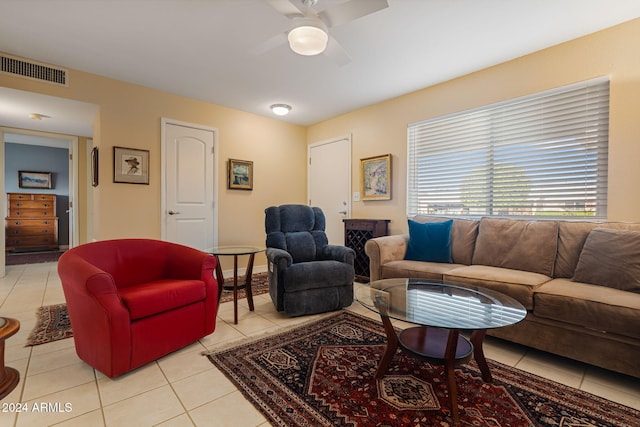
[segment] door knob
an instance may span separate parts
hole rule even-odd
[[[181,213],[176,211],[170,210],[168,212],[169,215],[176,215]]]
[[[343,211],[337,212],[340,214],[346,215],[347,213],[346,209],[345,211]]]

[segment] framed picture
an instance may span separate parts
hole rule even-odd
[[[234,159],[229,159],[228,168],[228,188],[231,189],[252,190],[253,186],[253,162],[251,161],[238,160]]]
[[[53,188],[52,185],[52,173],[50,172],[19,171],[19,188],[32,188],[49,189]]]
[[[98,156],[98,149],[97,147],[93,147],[91,153],[91,173],[92,185],[93,187],[97,187],[99,182],[98,179],[98,165],[99,161]]]
[[[391,177],[391,154],[379,156],[361,159],[360,164],[361,186],[361,200],[390,200],[392,184]]]
[[[144,150],[120,147],[114,147],[114,174],[113,183],[149,184],[149,150]]]

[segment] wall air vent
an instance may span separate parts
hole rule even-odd
[[[68,86],[68,70],[58,67],[30,60],[26,60],[8,55],[0,54],[0,72],[30,79],[62,86]]]

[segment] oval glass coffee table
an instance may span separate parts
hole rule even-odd
[[[361,286],[356,292],[356,300],[367,308],[380,314],[388,342],[386,349],[376,372],[376,379],[383,377],[399,347],[412,356],[428,362],[445,366],[451,411],[455,425],[459,422],[454,366],[469,361],[472,354],[479,367],[485,382],[492,382],[492,377],[484,355],[482,345],[487,329],[497,328],[514,324],[522,320],[526,315],[526,310],[518,301],[506,295],[492,290],[471,285],[425,279],[385,279],[371,282],[368,286]],[[397,334],[391,323],[391,318],[415,324],[419,326],[406,329]],[[459,334],[460,331],[472,331],[469,339]]]

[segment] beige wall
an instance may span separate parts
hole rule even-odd
[[[218,129],[218,151],[217,178],[219,183],[218,214],[219,244],[247,244],[264,245],[264,209],[272,204],[293,203],[304,203],[306,199],[306,129],[300,126],[146,88],[71,70],[69,88],[63,88],[6,75],[0,75],[0,86],[92,103],[99,106],[99,112],[94,123],[93,143],[99,147],[99,187],[81,187],[80,191],[94,191],[93,236],[99,240],[114,238],[133,237],[161,238],[161,176],[160,142],[162,117],[212,127]],[[113,183],[113,145],[150,150],[150,185]],[[254,161],[254,191],[227,190],[226,185],[226,162],[230,158]],[[81,221],[82,229],[80,235],[86,241],[87,224]],[[257,267],[267,263],[261,254],[256,260]],[[80,203],[80,215],[87,213],[87,207]],[[229,260],[223,260],[223,267],[230,268]],[[87,171],[81,171],[81,178]]]
[[[640,178],[640,85],[640,18],[628,23],[450,81],[343,115],[309,127],[307,137],[308,143],[351,132],[353,140],[353,170],[352,185],[355,191],[359,186],[359,159],[389,153],[393,155],[393,184],[391,201],[369,201],[353,202],[351,215],[355,218],[384,218],[393,220],[390,226],[391,234],[406,233],[406,136],[407,124],[517,97],[609,74],[611,81],[608,215],[610,220],[629,221],[640,221],[640,193],[637,189]]]
[[[640,221],[640,193],[635,189],[640,180],[640,169],[637,165],[640,153],[640,41],[640,19],[631,22],[441,84],[346,114],[306,128],[191,99],[181,97],[72,70],[68,89],[0,74],[0,86],[93,103],[101,107],[94,124],[94,142],[100,149],[100,186],[95,190],[93,225],[97,239],[137,236],[159,238],[161,231],[160,199],[160,118],[164,117],[216,128],[219,133],[218,176],[219,184],[219,244],[245,243],[264,244],[264,207],[284,203],[306,203],[306,144],[351,134],[353,143],[353,190],[359,188],[359,159],[389,153],[393,155],[393,172],[392,201],[353,202],[353,217],[391,218],[391,234],[406,232],[406,128],[409,123],[521,96],[604,75],[611,77],[609,220]],[[112,184],[112,149],[114,145],[146,149],[151,151],[150,185]],[[228,158],[254,160],[254,191],[226,190],[226,162]],[[263,266],[265,261],[262,255],[255,263]]]

